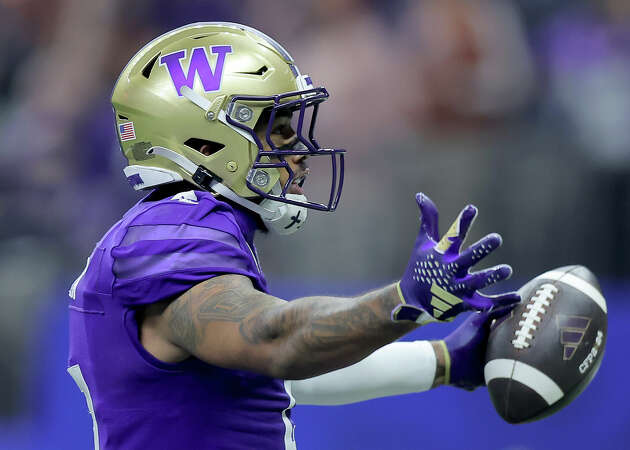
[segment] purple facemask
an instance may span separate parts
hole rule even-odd
[[[235,96],[228,105],[226,119],[229,124],[242,130],[249,134],[258,147],[258,152],[246,181],[249,189],[264,198],[322,211],[335,211],[342,192],[344,173],[344,149],[328,148],[321,148],[313,136],[319,105],[330,96],[324,87],[310,89],[286,93],[274,96]],[[287,197],[289,186],[296,179],[296,175],[284,157],[300,155],[311,157],[330,157],[331,179],[330,190],[323,201],[298,201]],[[254,130],[240,122],[238,118],[240,111],[238,101],[253,102],[273,102],[265,135],[269,150],[263,150],[263,144]],[[289,146],[276,147],[271,139],[275,116],[287,111],[292,112],[295,118],[294,130],[296,134],[296,140]],[[268,168],[285,168],[290,176],[284,185],[270,192],[265,192],[260,188],[268,184],[268,175],[262,170]],[[288,101],[282,101],[293,97],[299,97]],[[306,136],[304,129],[308,129]]]

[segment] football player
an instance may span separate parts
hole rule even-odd
[[[478,211],[467,205],[441,240],[438,234],[438,211],[430,199],[420,193],[415,197],[423,219],[407,268],[398,282],[354,298],[310,297],[287,302],[269,294],[254,246],[254,234],[259,228],[283,235],[301,229],[310,210],[333,211],[338,205],[343,183],[345,150],[321,147],[313,136],[318,109],[330,94],[322,87],[315,87],[282,46],[261,32],[243,25],[227,23],[196,23],[168,32],[146,45],[127,64],[115,85],[112,100],[121,148],[129,163],[124,171],[132,187],[149,191],[96,245],[82,274],[70,288],[70,349],[68,370],[84,394],[93,420],[94,440],[96,449],[274,449],[295,448],[291,409],[296,404],[339,404],[404,393],[419,392],[444,383],[470,389],[483,384],[482,364],[489,320],[507,311],[518,299],[516,292],[490,297],[477,291],[510,276],[511,268],[505,264],[477,272],[468,270],[501,244],[500,236],[492,233],[462,252],[462,243]],[[427,322],[448,321],[463,311],[475,311],[445,340],[391,343],[404,334]],[[307,199],[308,158],[328,158],[332,182],[323,202]]]

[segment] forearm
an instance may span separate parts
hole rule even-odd
[[[254,289],[249,279],[239,275],[225,275],[210,279],[196,286],[168,305],[157,321],[157,333],[164,336],[166,341],[208,363],[222,367],[252,371],[283,379],[298,379],[312,377],[356,363],[377,349],[395,340],[416,327],[417,323],[391,321],[391,311],[402,301],[395,284],[354,298],[310,297],[287,302]]]
[[[308,379],[291,381],[291,392],[297,404],[322,405],[336,405],[353,403],[381,397],[421,392],[440,385],[444,379],[443,358],[439,357],[440,350],[436,353],[437,342],[415,341],[413,342],[396,342],[384,346],[357,363],[350,366]]]
[[[240,330],[243,337],[252,344],[270,344],[283,356],[278,371],[285,378],[297,379],[311,377],[354,364],[384,345],[389,343],[417,327],[415,323],[391,321],[390,313],[401,301],[395,285],[391,285],[355,298],[310,297],[296,300],[269,308],[249,317],[241,323]]]

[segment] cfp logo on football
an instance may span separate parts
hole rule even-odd
[[[579,367],[580,374],[584,374],[595,360],[598,354],[603,341],[603,332],[600,330],[598,330],[596,339],[595,344],[591,349],[591,350]]]

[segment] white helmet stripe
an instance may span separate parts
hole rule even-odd
[[[212,104],[209,100],[193,91],[190,87],[186,86],[182,86],[180,90],[181,94],[196,105],[200,107],[206,113],[210,108]]]

